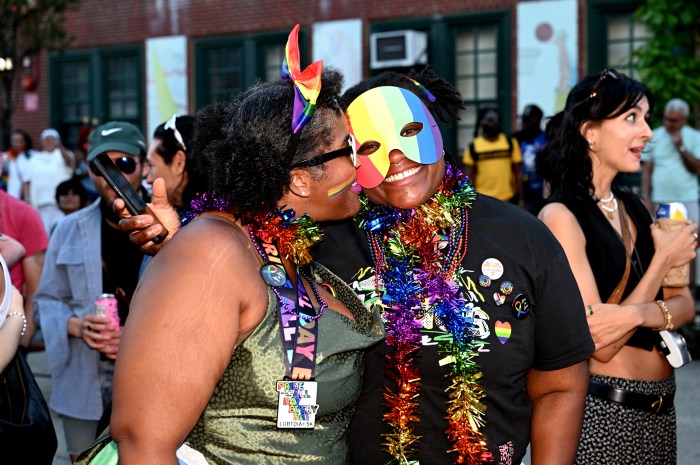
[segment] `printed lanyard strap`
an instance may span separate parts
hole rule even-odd
[[[316,310],[312,304],[302,280],[302,271],[297,265],[296,270],[297,277],[296,287],[287,275],[283,286],[272,286],[280,301],[278,311],[286,378],[294,380],[312,380],[315,376],[316,357],[318,340],[318,322],[316,318]],[[260,240],[262,247],[259,251],[266,265],[271,262],[285,269],[276,245]]]

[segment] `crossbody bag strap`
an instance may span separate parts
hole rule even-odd
[[[622,295],[626,287],[629,278],[631,267],[631,260],[630,256],[633,249],[632,239],[629,229],[628,218],[625,209],[624,204],[620,203],[619,207],[621,227],[621,234],[625,251],[626,263],[623,275],[620,281],[610,295],[606,303],[611,304],[618,304],[621,300]]]

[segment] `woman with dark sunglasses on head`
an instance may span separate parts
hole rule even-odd
[[[553,117],[547,127],[548,145],[542,157],[538,158],[539,168],[551,185],[553,194],[539,216],[559,240],[568,257],[585,304],[588,323],[597,349],[588,361],[591,374],[582,434],[576,460],[577,464],[635,464],[639,463],[676,464],[675,412],[673,406],[675,387],[673,369],[660,349],[660,332],[677,328],[691,321],[694,315],[694,304],[687,287],[661,287],[664,277],[671,267],[682,265],[695,257],[695,224],[690,224],[673,232],[664,231],[653,224],[647,210],[638,197],[619,185],[619,174],[638,172],[642,150],[653,135],[647,122],[654,102],[652,94],[646,86],[613,69],[583,78],[570,92],[564,110]]]
[[[348,125],[337,101],[343,76],[317,62],[300,71],[296,27],[290,35],[281,81],[256,85],[226,101],[207,106],[198,115],[192,148],[197,154],[195,171],[207,174],[209,192],[192,203],[199,213],[159,252],[145,272],[134,297],[116,368],[111,434],[118,447],[119,464],[177,464],[184,451],[198,463],[274,464],[345,463],[348,452],[346,434],[361,384],[363,349],[384,337],[378,314],[369,313],[349,288],[325,268],[312,262],[307,248],[320,239],[319,228],[312,222],[351,218],[360,207]],[[97,447],[84,456],[84,460],[109,450]]]
[[[148,149],[147,160],[149,167],[147,182],[153,186],[154,192],[154,197],[163,196],[162,187],[157,179],[162,178],[168,199],[177,210],[182,218],[185,214],[188,206],[198,192],[203,192],[206,187],[205,183],[200,181],[192,172],[192,137],[195,121],[195,117],[188,115],[174,115],[156,128],[153,134],[153,139]]]

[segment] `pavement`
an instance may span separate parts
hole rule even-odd
[[[677,391],[675,401],[677,416],[678,460],[677,465],[695,465],[700,464],[700,445],[697,440],[700,436],[700,356],[696,355],[698,359],[683,367],[676,370]],[[28,355],[28,361],[45,396],[48,400],[51,389],[51,377],[47,359],[44,351],[32,352]],[[52,412],[55,427],[58,439],[58,450],[52,465],[70,465],[70,461],[67,455],[62,423],[59,417]],[[529,457],[526,457],[524,464],[529,465]]]

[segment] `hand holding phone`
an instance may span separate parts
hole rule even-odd
[[[147,214],[153,216],[155,222],[159,222],[158,218],[152,213],[146,203],[124,176],[111,159],[106,151],[97,155],[91,162],[91,166],[95,173],[103,177],[112,189],[125,203],[127,209],[132,216]],[[168,230],[163,225],[163,233],[153,238],[152,241],[157,244],[161,244],[168,234]]]

